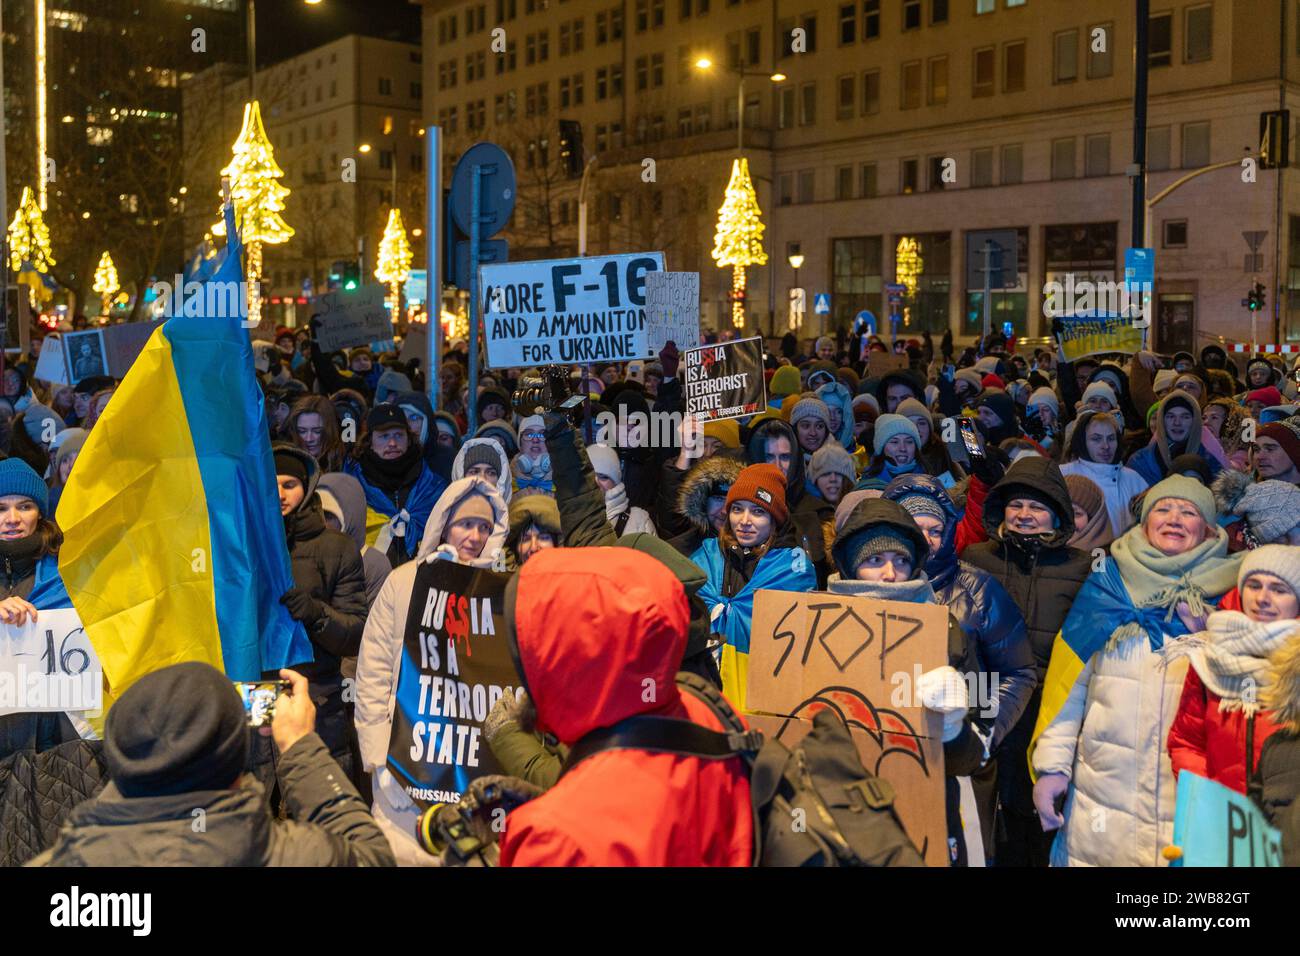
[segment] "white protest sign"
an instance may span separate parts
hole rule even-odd
[[[41,349],[33,376],[37,380],[52,383],[66,384],[68,379],[61,337],[56,334],[50,334],[43,339]]]
[[[318,319],[320,324],[315,330],[315,337],[322,350],[328,353],[339,349],[363,345],[368,346],[373,342],[393,340],[393,332],[390,318],[385,303],[385,287],[378,284],[371,284],[350,292],[340,290],[322,295],[312,300],[311,319]]]
[[[0,715],[19,712],[94,711],[102,708],[103,668],[74,609],[45,609],[38,612],[36,621],[29,621],[21,627],[0,625]]]
[[[580,364],[644,359],[646,355],[646,276],[663,268],[663,254],[655,252],[567,259],[491,264],[480,267],[480,283],[489,368],[497,369],[552,364]]]
[[[700,275],[696,272],[656,272],[646,276],[646,326],[648,355],[656,355],[668,341],[673,341],[680,351],[697,347],[700,343],[700,308],[699,301]]]

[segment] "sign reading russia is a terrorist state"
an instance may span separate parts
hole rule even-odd
[[[658,252],[555,260],[532,261],[483,265],[480,270],[484,322],[489,367],[496,369],[551,364],[580,364],[628,361],[648,356],[646,329],[646,273],[664,270],[663,254]]]

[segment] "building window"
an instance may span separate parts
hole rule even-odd
[[[782,58],[794,55],[793,45],[794,39],[793,31],[796,26],[804,30],[804,52],[809,53],[816,52],[816,14],[805,14],[794,20],[783,21],[781,25]],[[758,57],[754,56],[750,63],[756,62]],[[752,50],[756,55],[758,50]]]
[[[840,76],[837,81],[837,119],[847,119],[852,118],[854,114],[857,79],[854,75]]]
[[[651,86],[658,89],[664,85],[664,58],[662,54],[653,54],[651,58]]]
[[[943,191],[947,185],[944,179],[945,164],[946,156],[931,156],[928,160],[928,190],[933,191]]]
[[[972,96],[976,98],[992,96],[995,92],[996,80],[996,50],[992,47],[975,50],[973,56],[973,69]]]
[[[992,148],[974,149],[971,154],[971,164],[970,187],[975,188],[991,187],[993,183],[994,152]]]
[[[1185,218],[1175,220],[1164,220],[1162,224],[1163,240],[1162,244],[1164,248],[1186,248],[1188,244],[1188,222]]]
[[[710,130],[711,126],[711,104],[704,104],[696,107],[695,116],[695,127],[698,132],[706,132]]]
[[[863,0],[862,33],[862,40],[874,39],[880,37],[880,0]]]
[[[1107,133],[1085,136],[1085,175],[1091,177],[1110,175],[1110,135]]]
[[[761,58],[762,41],[761,36],[761,29],[756,27],[746,31],[745,36],[747,59],[747,65],[753,65],[758,64]],[[815,33],[810,33],[808,51],[812,53]]]
[[[787,206],[793,204],[793,197],[794,181],[793,174],[789,173],[782,173],[778,179],[778,205]]]
[[[913,158],[902,160],[900,168],[900,193],[907,195],[917,192],[919,188],[919,161]]]
[[[873,198],[877,196],[877,163],[865,163],[860,166],[860,198]]]
[[[1168,170],[1171,165],[1171,126],[1149,127],[1147,133],[1146,167],[1148,171],[1159,171]]]
[[[903,8],[902,27],[903,31],[907,31],[920,28],[921,24],[921,0],[903,0]]]
[[[639,92],[647,89],[649,78],[648,58],[642,55],[635,60],[634,65],[635,80],[634,81],[635,89]]]
[[[846,45],[856,42],[857,36],[857,10],[856,3],[842,4],[839,8],[839,45]]]
[[[1182,124],[1182,168],[1199,168],[1210,164],[1210,122],[1199,122]]]
[[[931,332],[940,333],[949,329],[949,300],[951,280],[952,236],[946,232],[900,237],[899,245],[905,238],[916,243],[921,267],[917,280],[917,288],[908,311],[909,323],[906,328],[909,333]],[[900,250],[895,246],[896,269]]]
[[[1148,42],[1148,62],[1150,68],[1165,67],[1172,65],[1172,13],[1163,13],[1149,17]]]
[[[635,28],[638,33],[645,32],[649,27],[649,0],[637,0],[635,11]]]
[[[1213,7],[1208,5],[1189,8],[1185,11],[1185,40],[1184,63],[1206,62],[1212,58],[1212,29]]]
[[[948,97],[948,58],[944,56],[934,58],[929,61],[929,70],[927,100],[929,105],[939,105],[946,104]]]
[[[854,170],[852,166],[841,166],[836,168],[835,177],[835,200],[846,200],[853,199]]]
[[[1075,167],[1075,137],[1069,137],[1051,141],[1051,178],[1055,180],[1074,178],[1076,174]]]
[[[688,107],[678,109],[678,126],[677,135],[680,137],[689,137],[692,133],[692,110]]]
[[[392,96],[392,82],[391,78],[383,77],[378,77],[378,91],[380,96]]]
[[[1026,49],[1025,40],[1008,43],[1003,45],[1004,59],[1004,71],[1003,92],[1017,92],[1025,90],[1025,63]]]
[[[651,0],[651,24],[653,28],[658,28],[663,26],[665,21],[665,0]]]
[[[570,82],[570,78],[566,77],[559,78],[558,88],[559,104],[560,109],[568,109],[571,105]]]
[[[862,79],[862,102],[861,106],[863,115],[871,115],[879,112],[880,102],[880,73],[877,69],[863,74]]]
[[[931,0],[931,10],[930,23],[933,25],[947,22],[948,18],[948,0]]]
[[[791,129],[795,124],[795,112],[796,90],[790,85],[778,89],[775,94],[777,102],[777,129]]]
[[[921,105],[922,91],[922,66],[919,60],[902,64],[901,71],[901,109],[917,109]]]
[[[816,82],[801,84],[800,91],[800,126],[816,125]]]
[[[1112,45],[1114,41],[1114,27],[1112,23],[1089,26],[1087,36],[1087,78],[1092,79],[1110,77],[1113,72]],[[1097,51],[1092,40],[1093,35],[1100,30],[1104,41],[1104,50]]]
[[[602,101],[606,99],[608,95],[608,68],[601,68],[596,71],[596,93],[595,97],[597,101]]]
[[[1070,30],[1055,34],[1054,40],[1053,83],[1059,83],[1074,82],[1077,78],[1078,30]]]
[[[882,315],[882,241],[879,236],[839,238],[832,240],[832,306],[834,310],[833,321],[847,325],[860,310],[871,310],[877,315]]]
[[[992,326],[999,329],[1005,322],[1010,321],[1016,336],[1028,335],[1028,297],[1026,281],[1029,270],[1028,252],[1029,242],[1029,230],[1023,227],[1018,229],[1017,284],[1016,290],[994,290],[991,295]],[[966,287],[966,312],[962,330],[964,334],[980,335],[983,325],[983,291],[981,281],[977,288]],[[966,250],[968,256],[976,251],[971,248],[973,237],[968,233],[965,238]]]
[[[797,177],[797,202],[801,204],[809,204],[815,202],[815,170],[799,170]]]
[[[379,168],[382,170],[390,170],[393,168],[394,156],[393,152],[389,150],[380,150],[379,155]]]
[[[976,0],[976,14],[979,15],[990,13],[996,9],[996,0]]]
[[[1001,177],[1000,181],[1002,185],[1015,185],[1023,182],[1023,149],[1020,144],[1004,145],[1001,151]]]

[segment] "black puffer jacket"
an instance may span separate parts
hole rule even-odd
[[[708,516],[708,500],[715,492],[726,494],[745,464],[732,455],[719,453],[694,464],[677,486],[675,509],[687,525],[685,530],[668,541],[671,545],[688,558],[694,554],[707,538],[717,536]],[[670,464],[664,468],[675,470]]]
[[[97,794],[108,781],[106,764],[102,754],[102,742],[97,740],[72,740],[47,749],[19,751],[0,761],[0,867],[21,865],[53,844],[63,823],[75,806]]]
[[[816,571],[818,589],[824,589],[833,567],[825,542],[824,532],[816,501],[804,501],[811,497],[806,490],[803,455],[794,431],[784,420],[768,418],[761,421],[745,438],[746,457],[750,464],[766,462],[765,445],[767,438],[779,435],[789,440],[792,454],[786,485],[786,502],[795,545],[802,548],[812,562]]]
[[[1259,772],[1248,783],[1249,792],[1274,827],[1281,831],[1285,867],[1300,867],[1300,788],[1300,735],[1293,729],[1287,728],[1275,732],[1266,740],[1261,750]]]

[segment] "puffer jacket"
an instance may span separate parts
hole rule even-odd
[[[1206,687],[1192,666],[1187,673],[1176,717],[1169,731],[1167,744],[1175,777],[1185,769],[1245,794],[1249,777],[1260,764],[1261,751],[1269,737],[1280,728],[1266,710],[1248,716],[1241,710],[1223,710],[1221,698]],[[1247,757],[1248,742],[1251,751]]]
[[[507,587],[508,637],[513,643],[521,677],[537,710],[537,727],[570,746],[594,731],[640,715],[688,720],[718,731],[722,726],[707,705],[677,688],[674,675],[685,646],[689,612],[684,592],[669,570],[659,563],[621,548],[546,551],[527,563]],[[501,843],[501,866],[747,866],[751,863],[754,838],[748,772],[739,757],[717,760],[631,749],[602,750],[571,767],[548,792],[509,813]],[[594,622],[592,627],[572,628],[577,618]]]
[[[1116,538],[1128,530],[1136,520],[1130,508],[1130,501],[1148,488],[1147,481],[1133,469],[1121,464],[1104,464],[1081,459],[1075,459],[1059,466],[1063,475],[1077,474],[1092,480],[1102,492],[1113,531]]]
[[[992,575],[957,558],[955,544],[958,520],[955,505],[937,478],[925,475],[909,475],[893,480],[882,495],[894,502],[919,493],[939,503],[946,517],[944,535],[940,547],[929,555],[925,568],[937,597],[950,608],[953,615],[973,641],[982,670],[1001,675],[998,690],[998,712],[992,728],[990,752],[995,754],[1027,708],[1037,683],[1037,677],[1023,617],[1012,598]]]
[[[63,823],[75,806],[100,792],[108,781],[107,769],[100,740],[71,740],[48,748],[19,751],[0,761],[0,866],[19,866],[53,845]]]
[[[318,736],[309,733],[278,757],[278,771],[281,790],[292,821],[277,821],[268,812],[262,785],[246,779],[238,788],[125,799],[111,782],[99,796],[79,805],[69,816],[54,846],[27,865],[34,866],[76,867],[137,866],[392,866],[394,855],[355,788],[340,771]],[[203,811],[204,828],[194,828],[196,811]]]
[[[786,503],[796,543],[812,562],[817,581],[817,588],[824,589],[830,574],[835,568],[825,545],[825,533],[817,507],[817,502],[805,502],[804,498],[811,498],[806,489],[806,479],[803,455],[793,428],[782,419],[765,419],[758,423],[744,440],[748,464],[765,463],[765,444],[768,436],[781,435],[789,440],[792,453],[786,484]]]
[[[1282,835],[1284,865],[1290,867],[1300,866],[1300,791],[1300,643],[1291,640],[1270,659],[1273,687],[1263,695],[1262,703],[1273,708],[1272,718],[1278,727],[1263,745],[1257,771],[1248,782],[1248,793]]]
[[[367,618],[358,658],[355,714],[357,734],[363,768],[373,774],[375,820],[390,842],[399,865],[433,865],[434,859],[418,847],[413,833],[420,811],[386,767],[406,625],[416,572],[421,563],[441,558],[455,560],[441,544],[449,517],[467,493],[482,493],[490,500],[494,515],[494,527],[480,558],[471,563],[476,567],[491,567],[496,560],[504,560],[504,546],[508,531],[508,508],[496,489],[480,478],[472,477],[454,481],[438,501],[424,529],[415,560],[402,565],[389,574]]]

